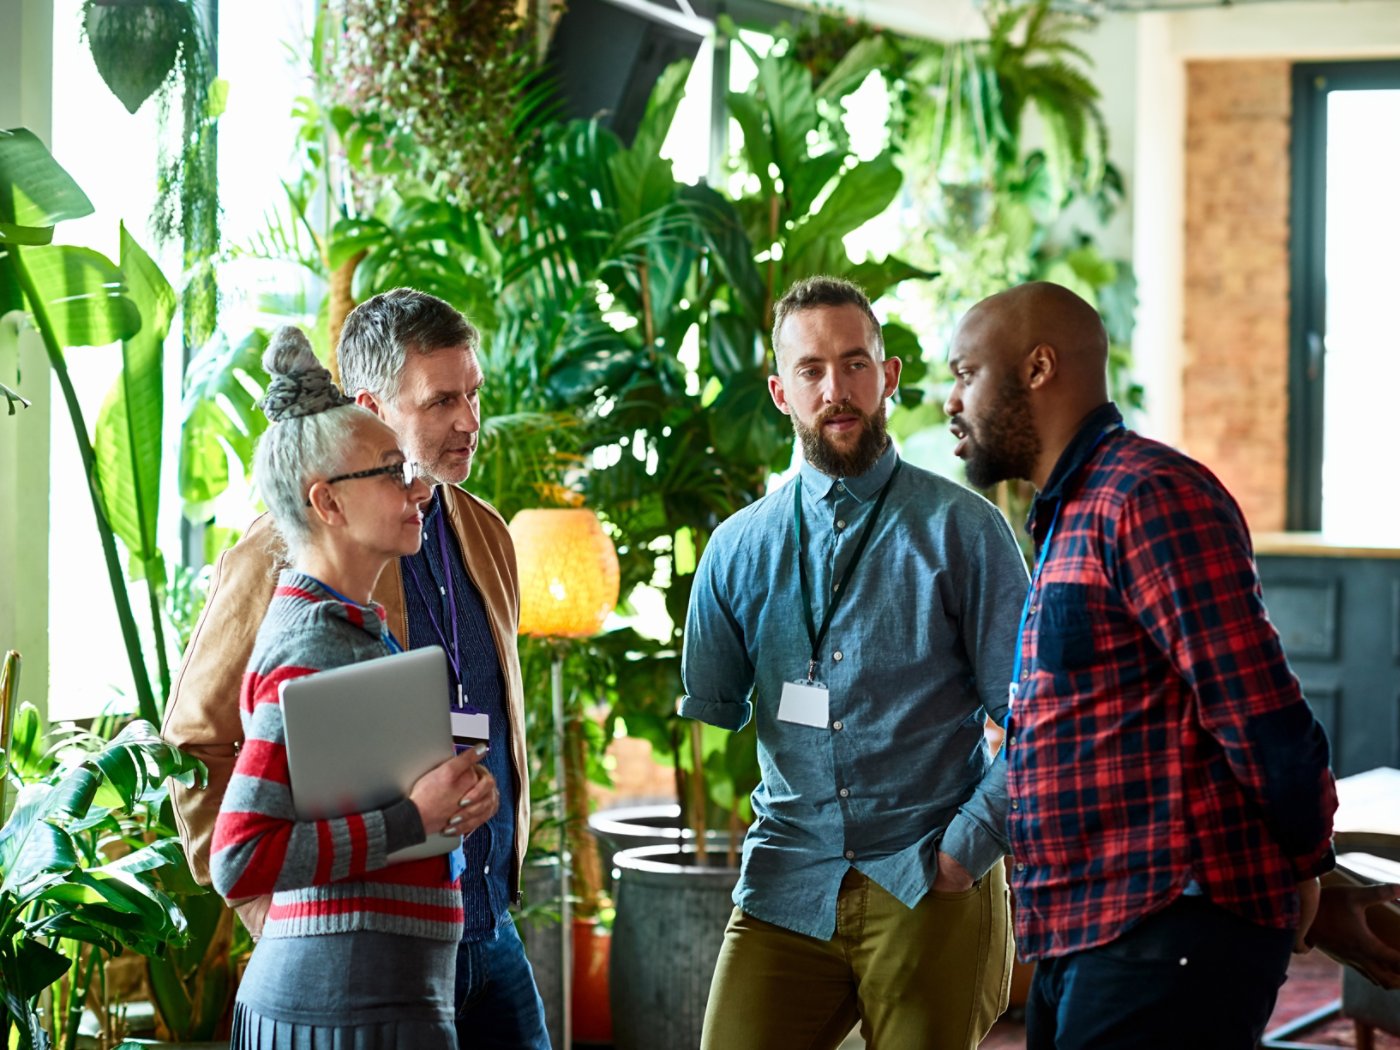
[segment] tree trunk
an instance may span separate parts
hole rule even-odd
[[[341,331],[346,317],[356,304],[351,293],[354,274],[359,262],[366,256],[366,250],[361,250],[347,260],[331,274],[329,294],[328,342],[329,348],[327,365],[336,383],[340,384],[337,349]],[[355,391],[347,391],[349,395],[354,396]]]

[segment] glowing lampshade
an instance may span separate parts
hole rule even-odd
[[[519,632],[540,637],[586,637],[598,633],[619,596],[619,566],[614,546],[592,511],[585,509],[537,509],[518,512],[508,526],[516,549],[521,597]]]

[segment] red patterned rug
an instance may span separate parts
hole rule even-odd
[[[1320,952],[1314,951],[1305,956],[1294,957],[1269,1026],[1271,1031],[1291,1021],[1328,1005],[1340,997],[1340,967]],[[1290,1041],[1325,1047],[1355,1048],[1357,1044],[1352,1023],[1345,1018],[1335,1016],[1329,1020],[1290,1036]],[[1019,1021],[1008,1016],[1000,1021],[981,1045],[981,1050],[1025,1050],[1024,1026]],[[1375,1038],[1375,1050],[1400,1050],[1400,1038],[1377,1031]]]

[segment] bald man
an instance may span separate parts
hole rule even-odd
[[[1304,700],[1265,612],[1246,523],[1235,501],[1205,466],[1126,429],[1106,387],[1107,337],[1095,309],[1062,286],[1034,282],[991,297],[970,310],[956,332],[947,360],[955,382],[945,406],[970,482],[983,488],[1003,479],[1028,478],[1038,489],[1028,524],[1037,552],[1014,668],[1007,731],[1009,818],[1019,951],[1038,962],[1027,1011],[1027,1046],[1031,1049],[1254,1048],[1270,1015],[1299,928],[1306,929],[1317,901],[1317,877],[1335,865],[1330,832],[1336,801],[1326,736]]]

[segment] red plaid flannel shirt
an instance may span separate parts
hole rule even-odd
[[[1263,927],[1290,928],[1297,923],[1296,883],[1333,867],[1331,829],[1336,797],[1326,736],[1303,698],[1264,608],[1246,525],[1237,504],[1207,469],[1168,447],[1125,430],[1110,403],[1093,413],[1065,452],[1033,509],[1031,530],[1039,550],[1055,522],[1043,567],[1031,593],[1021,644],[1022,671],[1008,729],[1009,836],[1014,860],[1018,947],[1024,959],[1064,955],[1112,941],[1138,920],[1170,904],[1193,882],[1216,904]]]

